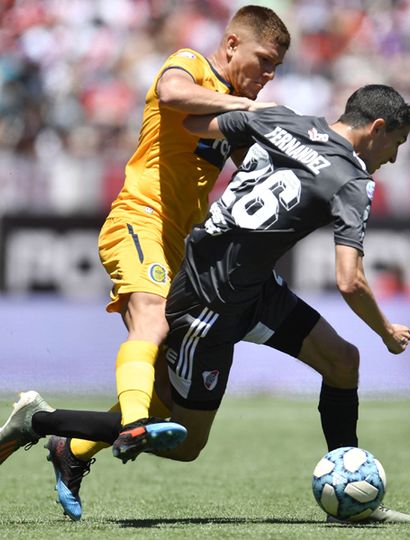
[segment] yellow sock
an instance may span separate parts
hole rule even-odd
[[[96,454],[100,451],[111,446],[109,443],[91,441],[79,439],[72,439],[70,442],[70,448],[73,455],[80,460],[85,461],[89,460]]]
[[[73,438],[70,442],[70,447],[71,451],[75,457],[83,461],[88,461],[96,454],[103,449],[112,446],[108,443],[91,441],[86,440]],[[120,412],[120,406],[118,402],[109,409],[110,412]]]
[[[116,378],[118,398],[120,403],[122,416],[122,424],[126,425],[139,419],[148,417],[151,401],[155,376],[155,371],[154,367],[158,351],[158,346],[153,343],[137,340],[131,340],[122,344],[117,355],[116,370]]]
[[[154,388],[153,392],[150,409],[149,410],[149,416],[154,416],[165,419],[171,417],[171,412],[169,408],[161,401]]]

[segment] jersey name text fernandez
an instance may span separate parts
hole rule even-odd
[[[278,126],[273,131],[266,134],[265,136],[278,148],[291,157],[303,163],[315,174],[319,174],[320,170],[331,165],[329,161],[315,150],[304,144],[284,129]]]

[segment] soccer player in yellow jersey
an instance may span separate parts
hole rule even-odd
[[[166,418],[169,414],[154,393],[155,364],[160,346],[168,331],[165,315],[165,304],[171,281],[179,268],[184,253],[184,240],[194,224],[202,222],[208,207],[208,196],[231,149],[227,142],[202,139],[185,131],[182,123],[187,114],[210,114],[238,109],[253,110],[259,107],[254,101],[265,84],[274,78],[276,68],[282,61],[291,40],[285,24],[270,8],[249,5],[240,9],[229,22],[216,52],[207,58],[192,49],[182,49],[171,55],[160,70],[148,92],[137,149],[127,164],[125,182],[102,228],[99,239],[99,250],[102,263],[112,279],[113,285],[108,311],[120,313],[128,331],[127,340],[120,346],[116,361],[116,380],[119,405],[115,405],[111,410],[121,410],[123,430],[113,445],[113,454],[124,462],[137,456],[143,450],[170,448],[179,444],[187,434],[183,426],[154,419],[150,415]],[[93,455],[106,445],[75,439],[65,441],[65,446],[53,439],[49,442],[50,456],[56,470],[59,499],[67,513],[74,519],[80,519],[82,510],[78,492],[83,474],[87,469]],[[72,468],[67,466],[67,455],[75,460]]]
[[[239,109],[255,109],[254,99],[266,83],[273,78],[277,65],[281,63],[289,42],[289,35],[285,26],[273,11],[267,8],[248,6],[240,10],[229,24],[219,49],[209,60],[191,49],[179,50],[168,58],[148,91],[138,147],[127,165],[125,183],[101,231],[99,245],[101,259],[113,282],[112,298],[107,310],[121,313],[129,333],[127,341],[121,345],[116,362],[116,382],[124,429],[113,446],[113,454],[125,462],[141,451],[141,441],[147,437],[146,428],[141,428],[140,420],[148,418],[153,390],[155,365],[159,347],[169,329],[163,312],[170,283],[181,263],[184,249],[184,239],[194,225],[203,219],[208,207],[208,196],[229,153],[229,145],[225,142],[200,139],[183,130],[182,121],[188,113],[201,114]],[[164,438],[174,436],[168,425]],[[177,431],[176,440],[184,434]],[[161,426],[155,426],[156,435]]]

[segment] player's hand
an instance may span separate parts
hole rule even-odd
[[[399,354],[403,352],[407,347],[410,340],[410,329],[406,326],[399,324],[392,324],[392,328],[393,332],[386,338],[383,339],[384,342],[388,350],[393,354]]]
[[[279,105],[275,102],[252,102],[249,109],[247,109],[251,112],[254,112],[258,110],[275,107],[276,107]]]

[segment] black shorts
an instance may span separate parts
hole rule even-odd
[[[320,314],[288,289],[285,281],[273,274],[271,279],[265,285],[258,300],[253,304],[242,309],[239,305],[236,312],[218,313],[200,302],[184,272],[180,272],[175,278],[167,304],[167,318],[170,328],[166,343],[166,355],[174,402],[186,408],[198,410],[216,410],[221,403],[226,387],[233,358],[234,344],[240,341],[248,341],[266,345],[295,357],[299,354],[303,341],[319,320]]]

